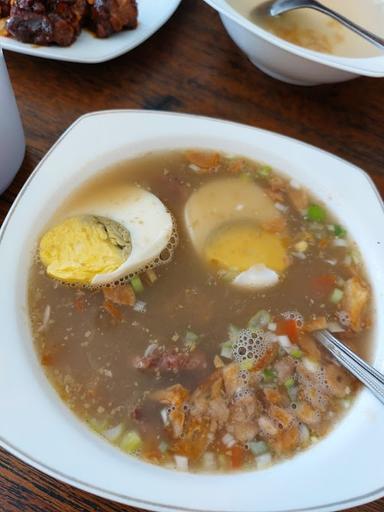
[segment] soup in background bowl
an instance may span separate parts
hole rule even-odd
[[[2,229],[0,239],[0,262],[3,268],[7,268],[0,293],[2,306],[1,319],[3,330],[1,349],[2,360],[6,361],[0,374],[0,383],[3,389],[12,391],[0,395],[0,404],[6,421],[2,423],[0,430],[0,442],[2,446],[27,462],[55,477],[96,494],[129,504],[159,510],[183,509],[236,511],[273,510],[282,512],[299,509],[319,509],[334,510],[357,504],[380,496],[382,481],[380,468],[382,463],[379,451],[384,415],[381,406],[363,389],[353,401],[354,384],[341,388],[346,397],[333,397],[331,401],[347,400],[351,405],[322,440],[320,431],[317,436],[320,442],[311,443],[311,447],[302,451],[293,457],[286,458],[286,453],[280,454],[285,460],[260,471],[233,471],[233,464],[243,460],[240,469],[247,469],[251,459],[251,469],[279,461],[271,447],[273,442],[254,437],[252,446],[243,446],[232,454],[233,445],[228,447],[226,455],[221,443],[214,455],[216,467],[199,472],[204,466],[188,456],[189,469],[196,472],[170,471],[160,465],[149,464],[142,458],[128,456],[123,450],[130,451],[137,440],[131,434],[135,431],[140,437],[141,449],[147,448],[146,442],[151,436],[149,429],[144,435],[137,422],[141,412],[144,419],[152,414],[163,423],[161,409],[165,409],[164,420],[178,409],[151,399],[136,411],[136,418],[131,416],[124,424],[122,433],[127,444],[121,445],[122,436],[114,442],[124,450],[117,449],[99,435],[94,435],[84,421],[80,421],[57,396],[42,370],[40,359],[36,356],[28,310],[28,286],[30,275],[45,296],[50,296],[50,311],[46,309],[47,304],[35,304],[37,313],[34,322],[37,339],[55,331],[58,337],[64,334],[56,348],[66,350],[65,330],[75,327],[82,338],[70,340],[79,354],[78,369],[67,351],[67,371],[83,373],[83,364],[94,365],[101,382],[110,382],[108,366],[100,368],[100,354],[97,350],[84,357],[92,342],[79,348],[79,343],[86,343],[91,336],[80,325],[85,314],[94,313],[93,321],[98,322],[105,334],[126,326],[125,320],[134,314],[140,324],[144,318],[143,308],[152,317],[153,321],[145,327],[164,331],[166,340],[159,340],[155,345],[165,347],[156,356],[162,357],[171,343],[179,344],[185,361],[190,361],[183,351],[186,346],[191,354],[205,352],[207,365],[200,359],[194,381],[191,373],[182,380],[181,373],[167,373],[156,380],[142,358],[153,356],[153,347],[145,354],[150,345],[144,333],[140,333],[142,344],[138,341],[125,345],[119,340],[120,352],[115,354],[113,363],[116,367],[124,365],[138,375],[138,385],[158,393],[175,386],[185,388],[189,392],[188,406],[184,412],[187,424],[190,420],[191,411],[190,404],[201,384],[216,378],[215,372],[223,373],[225,368],[235,369],[241,365],[246,377],[254,370],[254,357],[250,357],[252,368],[235,358],[244,356],[242,342],[246,341],[247,351],[254,355],[256,350],[248,350],[248,345],[256,346],[259,354],[272,339],[265,339],[257,326],[268,319],[267,329],[263,329],[279,337],[276,364],[285,357],[296,360],[292,382],[287,378],[278,391],[287,401],[288,391],[295,392],[298,380],[298,366],[303,364],[305,348],[299,345],[300,335],[294,340],[301,327],[300,318],[296,313],[301,313],[307,323],[312,315],[316,315],[316,320],[321,317],[321,311],[326,308],[327,321],[333,322],[332,316],[336,311],[346,292],[342,281],[331,283],[329,279],[315,283],[332,287],[324,300],[325,308],[315,301],[313,312],[307,303],[290,304],[277,294],[277,290],[288,286],[291,269],[293,277],[299,265],[306,266],[313,258],[321,260],[320,251],[317,255],[311,249],[311,242],[307,241],[308,247],[301,243],[302,239],[293,241],[299,245],[292,251],[293,243],[286,234],[297,233],[295,226],[301,225],[311,231],[318,222],[331,245],[322,249],[328,256],[328,251],[344,251],[353,239],[359,248],[365,265],[365,272],[360,270],[356,277],[364,282],[369,291],[371,304],[366,319],[373,319],[371,341],[371,359],[378,368],[382,368],[383,346],[377,342],[382,338],[383,324],[383,292],[382,253],[383,241],[376,227],[382,222],[383,212],[382,205],[375,190],[365,174],[349,164],[324,152],[296,141],[274,134],[248,127],[206,118],[159,113],[122,111],[99,113],[80,119],[64,136],[46,157],[27,183],[11,211]],[[40,248],[37,244],[43,235],[60,225],[66,216],[74,213],[80,202],[81,208],[93,194],[92,187],[99,181],[105,185],[115,178],[121,190],[119,179],[127,172],[126,185],[135,186],[149,193],[148,198],[157,197],[159,202],[171,211],[179,239],[171,260],[165,264],[150,268],[157,275],[155,280],[139,275],[143,290],[137,280],[134,285],[138,312],[131,306],[115,303],[113,294],[120,288],[112,287],[107,293],[111,294],[106,302],[102,292],[62,285],[44,275],[45,269],[36,265],[31,275],[31,260]],[[251,207],[252,215],[262,216],[264,220],[262,227],[258,222],[237,222],[228,229],[215,229],[216,235],[204,237],[191,228],[197,224],[191,221],[199,210],[195,205],[204,203],[205,192],[215,195],[209,187],[213,185],[222,192],[228,180],[237,180],[247,185],[246,190],[257,194],[264,207],[257,214]],[[220,292],[220,301],[214,300],[213,308],[203,307],[197,301],[193,302],[196,310],[200,305],[203,312],[194,314],[194,325],[187,329],[181,307],[163,315],[163,326],[155,316],[153,306],[164,291],[162,283],[173,291],[178,291],[177,279],[185,283],[191,279],[201,292],[202,302],[206,305],[205,299],[215,298],[215,286]],[[70,377],[64,384],[65,401],[71,398],[74,409],[86,420],[96,420],[91,425],[104,433],[120,424],[120,417],[115,424],[103,425],[103,414],[109,417],[108,401],[98,404],[90,403],[86,409],[80,388],[78,395],[71,387],[73,382]],[[235,168],[239,174],[229,174],[229,169],[221,168],[215,173],[199,174],[202,167],[200,151],[209,152],[209,156],[216,162],[219,156],[220,166],[239,161],[236,155],[241,155],[240,160],[249,167],[250,175],[239,168],[240,164],[236,163]],[[261,386],[267,385],[267,393],[272,399],[276,386],[277,370],[273,365],[262,372],[262,380],[255,384],[248,381],[247,386],[251,388],[266,411]],[[175,201],[177,194],[166,193],[168,182],[163,189],[155,184],[155,177],[164,179],[179,176],[184,173],[183,181],[190,177],[191,186],[185,185],[189,196]],[[232,240],[231,247],[245,240],[264,257],[250,273],[249,259],[238,258],[243,252],[227,251],[228,240]],[[309,205],[304,216],[295,210],[285,191],[292,190],[309,191]],[[230,323],[243,330],[239,344],[234,348],[225,337]],[[128,169],[132,162],[142,163],[142,173],[137,174],[134,183],[128,179]],[[158,219],[162,218],[161,224],[167,234],[162,243],[168,242],[169,226],[160,204],[156,203],[159,207]],[[244,398],[254,399],[247,391],[231,398],[226,405],[229,409]],[[167,328],[172,336],[171,327],[176,318],[181,324],[176,329],[180,337],[169,342]],[[174,459],[173,447],[168,455],[172,465],[185,469],[185,459]],[[275,190],[270,190],[273,194],[282,193],[282,197],[272,197],[267,192],[271,185],[270,180],[274,177],[283,179],[283,184],[277,180]],[[171,447],[173,440],[165,430],[162,423],[157,423],[165,439],[158,439]],[[197,321],[203,322],[204,315],[210,315],[214,314],[216,329],[211,324],[198,326]],[[97,217],[116,217],[116,212],[99,209],[92,214]],[[276,309],[264,308],[262,299],[275,296]],[[168,163],[156,173],[151,163],[161,158]],[[267,414],[261,426],[276,427],[275,418]],[[46,367],[52,369],[55,355],[47,353]],[[56,377],[57,390],[61,387],[60,379],[65,373],[49,376],[52,383]],[[238,442],[239,431],[232,424],[230,435]],[[232,444],[233,440],[225,433],[219,442]],[[270,412],[281,414],[281,405],[276,404],[276,408],[269,407]],[[121,375],[122,381],[126,383],[128,389],[132,389],[128,376]],[[227,316],[218,320],[221,307],[226,308]],[[69,315],[73,302],[73,293],[77,302],[72,311],[75,322]],[[245,298],[259,296],[260,303],[255,304]],[[184,148],[198,148],[198,153],[187,154]],[[291,252],[307,254],[308,262],[300,256],[292,256]],[[60,321],[57,313],[61,308],[66,320]],[[305,369],[318,371],[316,364],[312,363]],[[188,261],[188,271],[181,272],[180,267]],[[97,392],[97,386],[89,389],[91,398]],[[211,229],[215,225],[204,222],[201,227]],[[282,427],[277,424],[278,429],[284,431],[283,417],[279,416]],[[42,355],[44,346],[38,340],[37,346]],[[272,211],[274,223],[266,222]],[[210,292],[206,286],[209,281],[214,283]],[[213,460],[211,455],[205,457],[205,464]],[[301,481],[301,491],[297,492],[297,480]],[[281,493],[270,493],[277,485]],[[102,335],[97,342],[103,351]],[[241,207],[235,210],[239,216],[245,208]],[[234,304],[230,303],[227,294],[235,298]],[[334,240],[343,240],[342,244],[334,246]],[[350,276],[336,276],[347,282]],[[320,364],[333,364],[331,360],[324,360]],[[364,449],[356,449],[364,439]],[[317,245],[324,236],[318,238],[313,234]],[[324,266],[335,267],[332,263],[323,262]],[[286,331],[282,335],[277,332],[278,327]],[[127,394],[127,402],[134,398],[131,394]],[[352,492],[350,483],[352,479],[355,483]],[[286,225],[277,219],[286,218]],[[129,126],[135,126],[135,132],[129,130]],[[122,166],[123,171],[116,170],[118,165]],[[88,313],[80,310],[88,306]],[[128,325],[130,332],[136,326]],[[344,479],[336,478],[342,472]],[[181,165],[185,167],[184,171],[177,168]],[[295,313],[285,318],[287,312]],[[205,332],[209,335],[206,339],[202,336]],[[279,349],[287,350],[285,356]],[[266,454],[265,459],[255,459]],[[58,270],[53,266],[52,275]],[[163,174],[169,165],[169,173]],[[223,463],[223,469],[219,465],[221,458]],[[220,488],[220,493],[211,491]],[[105,267],[101,273],[105,278]],[[130,355],[135,352],[133,362]],[[266,191],[260,195],[260,188]],[[56,319],[60,325],[51,322]],[[157,394],[157,400],[164,399]],[[285,496],[283,502],[278,496]],[[197,348],[190,351],[195,343]],[[274,251],[268,250],[272,244]],[[179,452],[178,457],[186,457]],[[207,247],[204,240],[210,241]],[[341,291],[334,294],[335,288]],[[292,427],[297,425],[295,418]],[[255,492],[258,499],[255,505]],[[88,408],[89,416],[84,413]],[[109,168],[109,174],[103,174]],[[301,281],[305,282],[303,273]],[[227,427],[230,422],[230,412]]]
[[[300,9],[275,17],[263,15],[261,11],[256,10],[257,5],[261,5],[263,1],[255,2],[255,0],[228,0],[229,4],[240,13],[253,22],[277,36],[289,42],[314,51],[345,57],[356,58],[373,57],[383,55],[380,50],[335,20],[312,9]],[[384,3],[380,1],[365,1],[363,9],[361,0],[338,1],[334,0],[322,0],[323,5],[334,10],[379,36],[383,37]]]

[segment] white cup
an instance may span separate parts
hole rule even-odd
[[[9,78],[1,48],[0,49],[0,194],[8,187],[21,165],[25,151],[25,140],[21,121],[16,102]]]

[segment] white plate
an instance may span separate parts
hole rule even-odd
[[[34,56],[64,61],[87,63],[97,63],[107,61],[117,57],[133,49],[146,40],[158,30],[171,16],[180,4],[181,0],[138,0],[139,18],[139,24],[136,30],[126,30],[105,39],[96,38],[92,33],[83,29],[80,35],[73,45],[64,48],[56,46],[39,46],[23,43],[11,38],[0,36],[0,46],[5,49]]]
[[[383,204],[369,177],[358,168],[323,151],[280,135],[238,124],[194,116],[134,111],[111,111],[92,114],[81,118],[68,130],[44,158],[22,189],[0,231],[0,261],[1,275],[0,298],[0,412],[0,445],[29,464],[63,481],[95,494],[134,506],[160,511],[187,510],[233,512],[265,512],[336,511],[357,505],[384,496],[384,455],[383,451],[384,407],[364,390],[350,411],[329,436],[293,459],[263,471],[221,475],[204,475],[173,472],[127,456],[101,439],[76,418],[58,398],[46,378],[33,349],[26,305],[27,281],[31,253],[39,232],[61,201],[84,181],[107,165],[151,150],[192,147],[212,148],[259,159],[281,169],[315,192],[344,223],[361,248],[371,276],[377,316],[375,336],[377,342],[374,355],[375,366],[384,369],[384,238],[383,234],[384,216]]]

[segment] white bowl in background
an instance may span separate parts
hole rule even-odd
[[[225,121],[194,116],[146,111],[110,111],[91,114],[76,121],[46,155],[26,183],[11,209],[0,231],[0,260],[1,276],[0,299],[0,323],[2,327],[0,339],[0,446],[36,468],[62,481],[95,494],[130,505],[158,511],[253,512],[322,512],[339,510],[358,505],[384,496],[384,462],[382,436],[384,429],[384,408],[368,391],[362,391],[348,414],[325,439],[290,460],[261,471],[216,475],[179,473],[149,464],[126,455],[89,430],[60,400],[47,380],[34,350],[27,310],[27,282],[33,248],[40,232],[60,203],[83,182],[109,165],[150,151],[194,147],[209,148],[261,160],[283,171],[313,191],[343,223],[361,248],[372,283],[376,314],[374,363],[379,370],[384,370],[384,238],[383,234],[384,216],[383,204],[369,177],[358,168],[321,150],[277,134]]]
[[[255,66],[272,77],[285,82],[298,85],[315,85],[339,82],[350,80],[359,76],[384,77],[384,54],[379,56],[363,58],[342,57],[316,52],[290,43],[276,36],[253,23],[234,9],[224,0],[203,0],[218,12],[226,30],[235,43],[248,57]]]

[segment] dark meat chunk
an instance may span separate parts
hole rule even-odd
[[[0,18],[4,18],[8,16],[9,16],[10,10],[10,0],[0,0]]]
[[[9,19],[7,25],[8,32],[16,39],[23,42],[44,45],[56,44],[60,46],[69,46],[74,42],[80,32],[82,23],[86,13],[87,5],[86,0],[16,0],[12,6]]]
[[[124,29],[135,29],[137,26],[137,22],[138,12],[136,0],[95,0],[90,3],[90,18],[89,20],[91,29],[96,33],[97,37],[105,38],[114,33],[122,31]]]
[[[161,373],[177,373],[181,371],[190,371],[207,368],[207,361],[204,353],[197,351],[190,352],[187,350],[180,350],[176,347],[167,349],[163,346],[155,346],[153,350],[148,354],[142,357],[135,358],[134,363],[134,367],[141,370],[148,370],[157,371]]]

